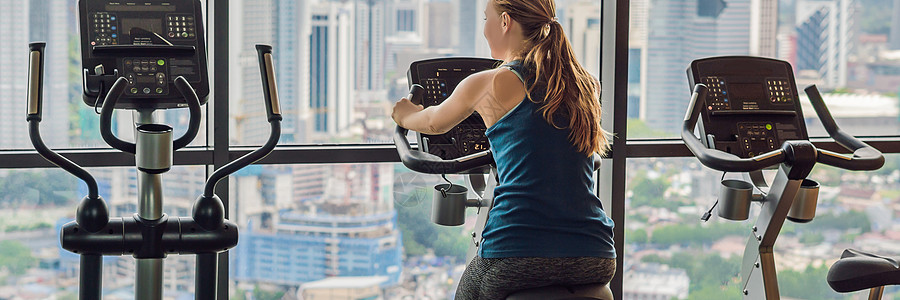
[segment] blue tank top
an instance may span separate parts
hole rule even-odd
[[[568,139],[569,129],[558,129],[548,123],[539,110],[540,106],[526,98],[486,131],[497,166],[499,182],[494,192],[494,205],[490,212],[483,234],[483,241],[479,255],[484,258],[525,257],[594,257],[615,258],[616,254],[613,244],[613,223],[603,210],[600,200],[592,191],[594,185],[592,157],[579,152]],[[524,80],[530,73],[520,62],[514,61],[504,66]],[[543,92],[532,93],[532,99],[543,100]]]

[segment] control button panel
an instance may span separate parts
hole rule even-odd
[[[91,45],[117,45],[119,41],[118,24],[116,15],[108,12],[94,12],[90,20],[91,34]]]
[[[460,128],[458,135],[460,136],[457,140],[461,141],[460,146],[463,155],[467,155],[489,150],[489,142],[485,134],[486,128]]]
[[[476,58],[461,58],[441,58],[416,61],[411,63],[407,75],[410,84],[420,84],[424,89],[422,104],[426,108],[440,104],[448,98],[463,79],[477,72],[498,67],[502,62],[497,60]],[[416,134],[420,149],[444,159],[453,159],[489,150],[490,144],[485,134],[486,129],[482,116],[475,112],[445,133],[434,135],[422,133]],[[487,170],[480,168],[476,170],[470,170],[462,173],[480,174]]]
[[[123,59],[124,75],[129,84],[126,90],[127,94],[138,96],[144,95],[151,96],[168,95],[169,91],[169,79],[168,64],[166,59],[161,57],[128,57]]]
[[[764,122],[744,122],[737,124],[738,128],[738,140],[744,153],[751,157],[756,155],[774,150],[781,145],[778,139],[775,124]]]
[[[785,78],[774,78],[772,79],[767,79],[767,91],[769,99],[772,104],[793,104],[793,95],[791,86],[790,81]]]
[[[702,78],[702,82],[708,87],[708,92],[706,101],[708,111],[731,110],[731,103],[729,102],[725,79],[717,76],[707,76]]]
[[[194,16],[189,14],[168,14],[166,17],[166,29],[168,38],[185,39],[193,39],[196,35],[196,29]]]
[[[446,81],[442,79],[434,78],[428,78],[423,81],[422,87],[423,86],[425,90],[424,102],[422,106],[431,106],[440,104],[444,100],[449,96]]]
[[[472,126],[469,122],[461,122],[455,129],[447,133],[452,137],[450,142],[458,149],[460,156],[463,156],[489,150],[489,143],[485,133],[486,129],[482,123],[475,122],[476,126]],[[448,86],[447,80],[440,78],[425,78],[421,84],[425,90],[423,102],[423,106],[427,107],[438,105],[448,98],[451,92]],[[437,149],[433,144],[429,147]],[[477,115],[477,112],[473,114]]]

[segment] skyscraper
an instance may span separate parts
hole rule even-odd
[[[776,40],[778,17],[778,0],[752,0],[750,6],[750,15],[751,19],[750,24],[751,28],[750,35],[750,55],[769,57],[776,57]]]
[[[356,45],[354,54],[356,62],[355,82],[358,86],[353,89],[368,91],[384,89],[385,57],[385,38],[387,31],[388,0],[359,0],[353,2],[355,15],[353,19]]]
[[[592,0],[584,1],[569,1],[565,9],[565,17],[558,20],[563,25],[564,31],[568,38],[579,62],[584,66],[589,73],[598,78],[600,75],[601,36],[600,3]]]
[[[645,88],[647,68],[647,33],[649,6],[649,0],[630,0],[629,19],[629,36],[628,89],[628,118],[641,118],[642,109],[647,89]]]
[[[41,124],[43,137],[50,147],[69,147],[68,138],[69,89],[70,91],[68,37],[75,32],[69,24],[68,10],[62,9],[48,9],[52,7],[67,8],[65,0],[28,1],[0,0],[0,44],[0,100],[0,141],[0,149],[12,149],[31,148],[27,126],[24,116],[26,104],[29,59],[28,42],[43,41],[47,43],[44,55],[43,120]]]
[[[891,24],[888,43],[889,49],[894,50],[900,50],[900,0],[893,0],[893,4],[891,18]]]
[[[352,59],[355,47],[353,36],[353,28],[354,10],[353,3],[327,2],[311,3],[311,16],[309,42],[310,48],[308,69],[310,76],[309,105],[311,112],[312,130],[324,139],[331,139],[337,135],[344,133],[351,123],[352,100],[358,83],[354,79],[354,63]]]
[[[648,13],[647,40],[646,80],[642,86],[646,96],[640,106],[641,116],[649,126],[655,129],[671,131],[675,128],[680,128],[684,112],[687,108],[690,88],[687,83],[685,71],[691,61],[703,57],[723,55],[748,55],[750,50],[750,0],[737,0],[725,2],[721,0],[650,0]]]
[[[827,8],[821,8],[810,13],[796,28],[797,34],[795,50],[796,56],[795,68],[798,70],[814,70],[818,71],[822,65],[821,61],[823,45],[823,38],[825,23],[827,12]]]
[[[275,38],[273,44],[275,51],[277,79],[283,117],[281,143],[304,143],[309,141],[309,108],[307,98],[309,94],[309,86],[308,59],[310,46],[306,41],[310,31],[308,25],[310,21],[309,8],[309,1],[277,0],[275,4],[276,16],[275,23]]]
[[[242,14],[231,18],[231,25],[238,33],[231,36],[229,40],[231,70],[229,91],[231,95],[238,95],[230,101],[235,123],[231,143],[245,144],[262,144],[268,135],[269,126],[265,119],[264,97],[260,79],[257,55],[254,45],[259,43],[272,44],[274,39],[275,31],[275,0],[241,0]],[[281,51],[274,50],[274,59],[277,64],[281,61]],[[280,85],[280,69],[276,69],[276,79]],[[289,129],[294,127],[288,124],[284,124]]]
[[[421,35],[424,28],[425,21],[422,16],[425,11],[426,2],[422,0],[391,0],[387,11],[388,15],[387,20],[387,35],[393,35],[413,33]]]
[[[245,207],[241,210],[253,211],[261,216],[249,216],[250,223],[239,221],[242,231],[242,240],[234,251],[233,275],[241,282],[261,282],[284,285],[296,285],[333,276],[386,276],[390,278],[384,285],[393,285],[399,282],[401,263],[401,242],[400,233],[396,225],[396,213],[393,207],[393,164],[365,164],[361,165],[321,165],[294,167],[292,186],[295,195],[300,195],[303,199],[292,205],[292,209],[272,210],[276,214],[266,221],[266,210],[258,207]],[[249,182],[245,193],[261,193],[259,189],[252,188],[254,182]],[[255,202],[262,204],[267,197],[247,195],[247,199],[262,198]]]
[[[442,0],[438,1],[430,1],[426,3],[426,19],[425,17],[426,27],[424,32],[427,43],[425,44],[429,48],[453,48],[457,43],[457,37],[453,34],[447,34],[447,24],[451,24],[456,20],[459,12],[458,7],[458,1],[453,1]]]
[[[483,36],[484,22],[484,14],[483,12],[487,2],[486,0],[459,0],[458,6],[459,12],[457,22],[458,41],[459,55],[466,56],[478,56],[483,57],[490,56],[489,48],[486,41]]]
[[[856,5],[854,0],[829,0],[825,1],[813,0],[801,0],[796,3],[797,37],[797,48],[798,70],[816,70],[826,87],[842,87],[847,84],[848,66],[848,59],[853,46],[853,41],[856,37],[855,30]]]

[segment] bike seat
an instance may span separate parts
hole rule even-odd
[[[584,300],[613,300],[613,296],[607,284],[586,284],[569,286],[558,285],[534,288],[519,291],[507,296],[506,300],[543,300],[547,299],[562,300],[562,299],[573,300],[579,299]]]
[[[846,249],[842,254],[841,258],[830,268],[827,276],[827,280],[832,289],[841,293],[856,291],[880,286],[900,284],[900,265],[897,258],[886,257],[851,249]]]

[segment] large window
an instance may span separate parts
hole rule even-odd
[[[220,166],[264,141],[268,133],[254,43],[272,44],[284,120],[280,146],[261,164],[242,170],[221,184],[231,218],[241,226],[241,241],[228,257],[229,295],[232,299],[278,299],[283,296],[319,297],[333,287],[353,285],[360,298],[378,295],[386,299],[446,298],[454,292],[473,224],[471,215],[462,227],[441,227],[429,221],[432,186],[444,179],[412,173],[398,163],[390,142],[390,107],[407,92],[406,69],[412,60],[448,56],[490,56],[482,34],[484,0],[352,0],[348,1],[210,0],[207,24],[213,95],[203,112],[229,133],[218,137],[212,127],[202,129],[192,148],[175,155],[176,167],[163,176],[167,213],[186,217],[211,166]],[[627,124],[627,135],[619,129],[616,149],[626,149],[603,164],[614,171],[599,186],[610,187],[612,202],[605,207],[625,234],[619,272],[625,283],[613,283],[612,290],[625,292],[623,299],[727,299],[740,297],[736,272],[749,223],[715,219],[705,223],[698,220],[714,201],[720,173],[701,167],[675,138],[690,96],[685,71],[690,60],[717,55],[758,55],[790,61],[800,87],[817,83],[841,128],[857,136],[881,136],[882,145],[897,145],[900,123],[897,85],[900,81],[900,28],[892,21],[893,2],[878,0],[628,0],[630,21],[618,20],[609,0],[556,0],[557,15],[581,63],[603,82],[605,96],[627,103],[628,110],[614,110],[602,124]],[[24,115],[28,41],[48,41],[43,131],[50,148],[67,148],[69,158],[91,167],[114,216],[127,216],[136,210],[136,180],[129,156],[93,148],[109,148],[99,137],[98,117],[81,97],[80,46],[76,23],[76,1],[34,1],[0,0],[0,177],[0,297],[72,298],[77,287],[76,257],[58,247],[58,227],[71,219],[85,188],[71,176],[48,165],[31,150]],[[840,298],[824,287],[824,273],[844,247],[900,256],[897,219],[898,159],[892,154],[883,170],[868,173],[846,172],[819,166],[810,177],[822,183],[817,219],[809,224],[787,223],[776,246],[783,295],[800,299]],[[134,260],[127,258],[106,258],[105,299],[133,299]],[[193,290],[193,257],[187,256],[166,260],[166,297],[189,297]],[[178,136],[185,127],[187,111],[158,112],[158,119],[174,126]],[[117,135],[130,141],[132,116],[122,111],[116,118]],[[811,137],[825,135],[807,102],[801,94]],[[616,30],[603,31],[601,24],[629,27],[628,43],[615,50]],[[621,102],[608,101],[603,106],[606,113]],[[797,287],[818,293],[795,294]]]
[[[749,220],[737,222],[717,217],[716,211],[707,223],[699,219],[716,201],[722,173],[703,167],[695,158],[629,159],[628,185],[625,205],[626,213],[626,254],[624,268],[624,299],[740,299],[742,284],[740,280],[741,258],[760,206],[753,204]],[[898,155],[889,155],[884,169],[869,173],[852,172],[821,165],[816,167],[809,177],[821,184],[815,218],[811,223],[795,223],[786,221],[775,246],[779,288],[783,296],[798,299],[844,299],[849,297],[832,292],[825,279],[829,266],[841,256],[842,250],[850,248],[892,256],[900,255],[900,243],[894,223],[899,208],[896,201],[898,164]],[[725,178],[741,178],[736,174],[728,173]],[[888,289],[886,296],[897,292]]]
[[[673,156],[665,151],[665,141],[646,142],[647,139],[677,138],[690,97],[690,88],[685,71],[692,60],[711,56],[748,55],[780,59],[790,62],[800,91],[809,84],[817,84],[831,112],[843,130],[857,136],[896,136],[899,132],[897,73],[900,30],[892,13],[891,2],[867,0],[793,0],[789,1],[709,0],[638,0],[630,2],[627,113],[628,138],[650,149],[651,156]],[[693,158],[629,158],[627,162],[624,285],[624,299],[737,299],[741,296],[740,269],[742,252],[758,209],[752,211],[750,221],[733,222],[713,216],[707,223],[698,219],[715,203],[722,173],[703,167]],[[832,292],[825,282],[826,271],[846,247],[893,255],[898,255],[896,188],[892,174],[897,173],[896,155],[888,155],[886,165],[879,171],[866,173],[845,171],[819,165],[808,178],[821,182],[816,219],[807,224],[786,222],[775,248],[781,295],[797,299],[841,299],[849,297]],[[800,97],[810,137],[827,136],[805,94],[801,93]],[[881,149],[891,153],[897,149]]]
[[[900,122],[898,116],[898,84],[900,80],[900,61],[896,55],[900,45],[900,27],[890,14],[892,2],[875,0],[792,0],[788,1],[712,0],[685,1],[679,0],[631,0],[629,43],[629,85],[628,96],[629,138],[676,137],[689,100],[690,90],[685,71],[692,60],[709,56],[740,55],[762,56],[784,60],[792,64],[799,91],[811,84],[816,84],[840,126],[850,133],[867,136],[900,134]],[[817,119],[804,94],[800,93],[804,114],[808,120]],[[825,136],[825,132],[817,122],[809,123],[810,136]]]
[[[59,169],[7,169],[0,172],[0,236],[0,269],[4,270],[0,276],[0,297],[8,298],[27,297],[59,297],[72,300],[77,295],[79,262],[78,256],[60,248],[59,231],[64,224],[74,220],[77,206],[87,192],[86,186],[74,177]],[[138,211],[137,170],[127,167],[110,168],[88,168],[97,181],[100,195],[108,202],[110,217],[129,217]],[[203,167],[179,167],[172,169],[164,179],[164,212],[171,216],[189,216],[194,199],[201,193],[205,171]],[[104,258],[104,299],[134,299],[134,287],[135,265],[132,256]],[[165,261],[165,290],[173,295],[193,293],[194,257],[173,255]]]
[[[445,1],[399,0],[309,1],[245,0],[231,2],[232,11],[230,40],[235,58],[230,63],[233,82],[230,86],[231,95],[236,98],[231,110],[231,121],[235,129],[231,142],[242,145],[259,144],[264,141],[266,128],[258,73],[253,46],[256,42],[274,44],[280,96],[285,117],[280,144],[389,143],[394,124],[390,117],[392,104],[408,93],[407,69],[414,60],[446,56],[466,56],[489,57],[490,52],[482,33],[485,1],[449,0]],[[595,76],[599,76],[600,22],[600,2],[591,0],[558,1],[557,14],[571,41],[578,57]]]
[[[392,299],[429,297],[433,299],[446,298],[452,291],[465,262],[465,255],[472,238],[463,233],[470,232],[474,223],[474,214],[467,219],[467,226],[445,227],[431,223],[432,185],[443,182],[440,176],[414,173],[398,163],[388,164],[312,164],[251,167],[232,178],[233,211],[237,214],[231,218],[241,227],[241,241],[231,257],[231,279],[237,289],[234,296],[238,299],[295,293],[307,298],[334,290],[356,293],[362,298],[377,295]],[[451,176],[455,184],[462,184],[462,178]]]
[[[32,149],[28,136],[28,124],[25,120],[28,61],[27,45],[31,42],[46,42],[44,74],[44,108],[41,126],[45,142],[52,148],[108,148],[100,137],[98,112],[86,103],[95,103],[97,99],[82,99],[82,78],[81,49],[77,11],[78,1],[51,0],[47,1],[20,1],[2,0],[0,4],[2,20],[0,24],[0,34],[3,38],[0,48],[0,96],[3,100],[0,105],[0,149]],[[174,127],[178,136],[187,126],[187,115],[186,108],[158,114],[159,118]],[[128,113],[118,113],[116,127],[123,138],[133,140],[133,134],[130,125],[133,117]],[[206,131],[202,129],[191,145],[206,145]]]

